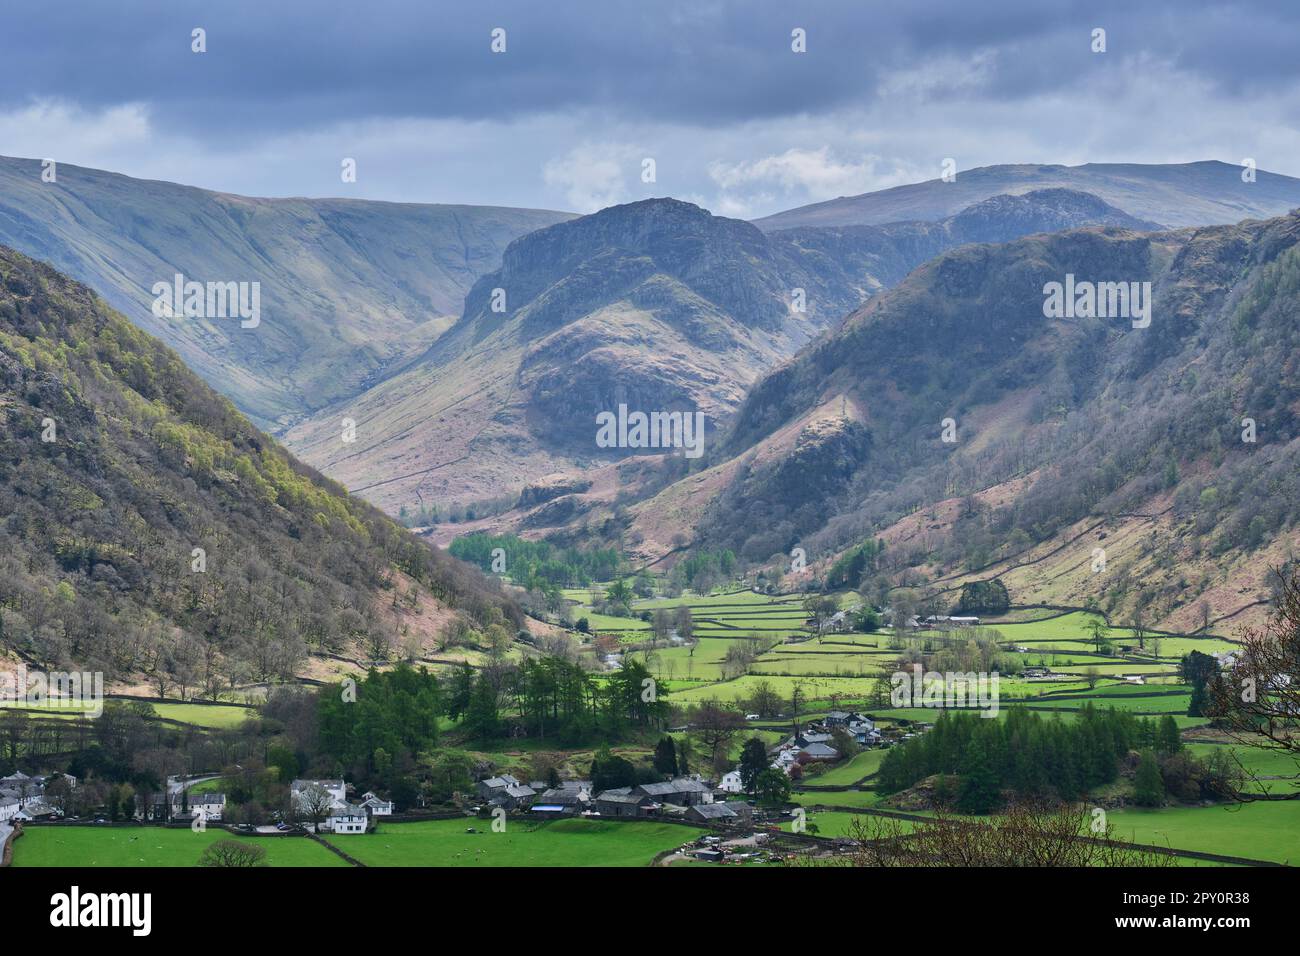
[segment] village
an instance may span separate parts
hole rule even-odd
[[[383,819],[410,820],[463,815],[468,820],[540,822],[567,818],[660,821],[692,825],[711,830],[678,850],[683,857],[713,862],[765,859],[762,849],[794,812],[783,806],[762,806],[747,791],[740,765],[713,780],[698,774],[682,775],[656,782],[597,790],[590,779],[524,780],[510,773],[497,773],[478,780],[472,792],[460,795],[457,808],[401,808],[371,790],[361,794],[345,779],[294,779],[290,785],[288,807],[275,815],[277,822],[259,826],[226,822],[227,795],[207,788],[221,781],[215,774],[168,778],[166,792],[135,797],[129,823],[201,830],[210,826],[244,834],[361,836],[374,832]],[[835,710],[769,749],[770,768],[797,779],[810,764],[833,764],[842,758],[834,742],[850,739],[858,749],[888,745],[870,718],[856,712]],[[77,778],[62,773],[41,777],[18,772],[0,779],[0,826],[7,830],[18,824],[111,823],[100,807],[85,820],[64,811],[78,785]],[[466,833],[480,832],[471,824]]]

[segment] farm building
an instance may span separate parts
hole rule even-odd
[[[590,796],[589,792],[557,788],[551,788],[536,796],[530,808],[531,813],[541,816],[569,816],[574,815],[586,809]]]
[[[525,809],[529,807],[536,798],[537,792],[530,786],[518,784],[496,792],[488,802],[493,805],[502,807],[508,810]]]
[[[520,786],[520,780],[509,774],[504,774],[499,776],[487,778],[479,781],[476,788],[479,797],[484,800],[491,800],[511,787]]]
[[[659,806],[652,798],[644,794],[633,792],[631,787],[606,790],[597,795],[594,801],[595,809],[603,816],[630,817],[645,817],[658,810]]]
[[[644,784],[636,787],[634,791],[662,803],[680,806],[689,806],[712,802],[712,790],[700,780],[689,777],[679,777],[667,782]]]
[[[839,758],[839,752],[834,748],[826,744],[818,742],[807,745],[799,750],[800,757],[813,761],[832,761]]]
[[[731,825],[740,822],[739,817],[731,803],[717,803],[699,804],[692,806],[686,811],[685,818],[690,821],[705,823],[712,825]]]

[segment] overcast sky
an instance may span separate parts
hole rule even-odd
[[[1262,169],[1300,176],[1300,1],[1208,3],[1191,0],[842,0],[838,3],[791,0],[525,0],[501,3],[490,0],[120,0],[11,5],[0,31],[0,154],[57,160],[244,194],[329,196],[544,207],[583,211],[653,195],[674,195],[730,216],[754,217],[813,201],[937,177],[946,156],[963,169],[995,163],[1172,162],[1253,157]],[[357,182],[342,183],[339,166],[346,156],[357,160]],[[207,53],[191,52],[193,28],[205,29]],[[806,53],[792,52],[791,30],[806,30]],[[1093,29],[1106,30],[1106,53],[1091,52]],[[505,29],[505,53],[491,52],[493,29]],[[645,158],[655,159],[656,183],[641,182]]]

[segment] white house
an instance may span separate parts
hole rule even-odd
[[[342,780],[318,780],[298,779],[291,782],[291,792],[295,806],[301,808],[304,801],[303,794],[314,787],[319,787],[328,792],[331,799],[331,809],[337,809],[347,806],[346,789],[346,782]]]
[[[866,746],[879,742],[881,736],[873,721],[868,718],[855,715],[855,719],[851,719],[846,725],[849,734],[855,739],[858,744]]]
[[[361,806],[365,809],[373,816],[387,816],[392,815],[394,808],[392,801],[383,801],[374,792],[368,792],[363,795]]]
[[[730,793],[742,793],[743,787],[740,771],[737,769],[728,772],[722,776],[718,784],[718,789]]]
[[[799,750],[792,746],[786,746],[777,753],[771,765],[772,768],[780,770],[788,775],[792,766],[797,763]]]
[[[226,801],[225,795],[220,793],[191,793],[188,799],[190,812],[195,816],[209,822],[220,822],[223,814]],[[178,810],[180,805],[178,801],[173,799]]]
[[[346,805],[331,810],[322,827],[337,834],[357,834],[366,832],[368,822],[368,818],[365,808],[357,805]]]
[[[41,800],[45,791],[44,778],[30,776],[20,772],[16,772],[12,775],[0,778],[0,799],[17,799],[20,805],[24,807],[31,803]]]
[[[0,822],[5,822],[15,817],[21,808],[19,801],[15,798],[5,798],[0,800]]]

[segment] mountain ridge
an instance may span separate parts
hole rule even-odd
[[[933,220],[952,216],[967,206],[996,194],[1013,194],[1044,187],[1067,187],[1089,192],[1135,216],[1173,227],[1222,224],[1283,214],[1300,206],[1300,179],[1256,169],[1256,182],[1242,182],[1243,166],[1210,160],[1179,164],[1088,163],[1077,166],[1029,164],[1002,164],[959,171],[951,182],[935,179],[807,205],[753,220],[764,232],[803,226],[875,225],[906,220]]]
[[[419,352],[458,313],[464,292],[482,272],[493,268],[508,241],[535,228],[568,218],[570,213],[490,207],[383,202],[351,198],[323,199],[248,197],[59,163],[55,182],[42,182],[40,161],[0,158],[0,242],[43,260],[98,289],[111,305],[179,351],[187,363],[265,427],[281,427],[336,399],[364,388],[375,376]],[[255,330],[214,319],[168,319],[153,314],[153,282],[171,283],[176,272],[195,281],[259,282],[263,320]]]
[[[1090,195],[1058,189],[1007,200],[989,200],[943,222],[765,234],[750,224],[715,216],[693,204],[671,199],[643,200],[538,230],[509,244],[499,269],[480,278],[466,296],[465,313],[418,359],[362,396],[288,432],[285,439],[309,460],[391,509],[450,499],[457,485],[478,484],[477,498],[498,496],[549,473],[607,465],[628,454],[594,449],[594,415],[622,404],[661,411],[703,412],[711,432],[738,407],[751,380],[836,323],[862,301],[945,248],[1009,228],[1013,234],[1063,222],[1149,226]],[[346,416],[366,435],[350,448],[338,442],[338,423]]]

